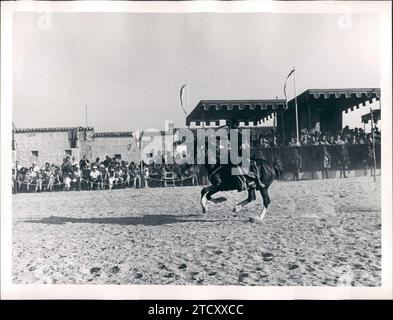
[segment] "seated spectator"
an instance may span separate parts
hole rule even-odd
[[[102,180],[101,173],[98,169],[98,166],[95,164],[92,165],[92,169],[90,172],[90,188],[92,191],[95,185],[98,191],[99,188],[100,190]]]
[[[70,191],[71,187],[71,172],[67,171],[63,174],[64,191]]]

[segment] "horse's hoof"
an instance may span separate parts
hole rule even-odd
[[[233,208],[233,212],[237,212],[236,213],[240,211],[241,210],[241,206],[238,205]]]
[[[258,217],[256,218],[251,218],[253,217],[249,218],[249,221],[253,223],[262,223],[262,219]]]
[[[203,207],[202,208],[202,213],[205,213],[203,214],[207,213],[207,208]]]

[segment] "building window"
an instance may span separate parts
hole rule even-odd
[[[68,156],[71,156],[72,154],[72,150],[65,150],[65,154]]]
[[[267,109],[267,105],[265,104],[263,104],[261,108],[262,110],[266,110]]]
[[[251,105],[249,104],[244,104],[244,107],[250,109],[251,109]]]
[[[209,108],[214,109],[216,109],[217,105],[215,104],[211,104],[210,103]]]
[[[31,156],[34,157],[38,158],[39,154],[39,152],[35,150],[31,151]]]
[[[268,104],[265,106],[269,109],[273,109],[273,105],[272,104]]]
[[[228,109],[228,105],[226,104],[221,104],[221,108]]]
[[[115,159],[117,159],[121,160],[121,154],[116,154],[114,155]]]
[[[235,108],[239,109],[240,107],[240,105],[238,104],[234,104],[232,105],[234,109]]]

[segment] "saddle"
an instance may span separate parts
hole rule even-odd
[[[259,174],[258,169],[255,163],[250,166],[250,170],[247,172],[242,168],[238,165],[227,164],[218,166],[216,169],[211,172],[208,178],[214,184],[215,176],[219,175],[218,181],[219,179],[223,185],[223,187],[229,190],[237,189],[239,192],[244,191],[251,187],[255,187],[258,186],[262,188],[265,186],[262,183],[259,178]],[[240,174],[236,175],[232,174],[232,168],[237,168]],[[225,179],[225,177],[234,177],[231,179]]]

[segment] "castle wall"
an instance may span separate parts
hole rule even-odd
[[[121,160],[132,162],[130,161],[139,162],[140,160],[140,152],[135,143],[131,137],[97,137],[93,138],[92,147],[92,156],[91,158],[95,160],[98,156],[102,162],[106,155],[112,157],[117,154],[121,156]]]
[[[103,161],[106,155],[112,157],[117,154],[120,155],[122,160],[140,162],[140,151],[130,135],[124,136],[120,133],[99,134],[96,136],[94,130],[81,128],[77,131],[79,148],[71,148],[68,131],[68,128],[42,128],[38,129],[20,129],[15,132],[14,137],[17,149],[13,151],[13,162],[18,160],[21,166],[30,167],[33,162],[37,162],[38,166],[43,166],[47,162],[57,164],[61,164],[66,156],[74,157],[77,162],[85,155],[90,159],[94,160],[98,157]]]

